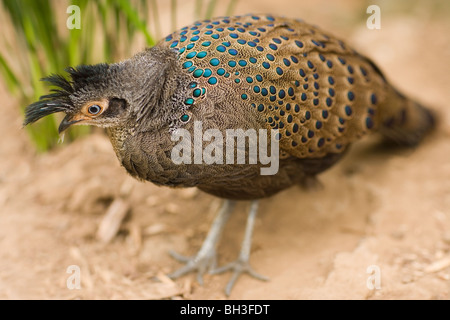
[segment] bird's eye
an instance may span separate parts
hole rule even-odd
[[[100,113],[102,109],[99,105],[94,104],[94,105],[89,106],[88,110],[89,114],[94,115],[96,115]]]

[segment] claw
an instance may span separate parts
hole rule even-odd
[[[234,285],[241,274],[246,273],[255,278],[259,280],[266,281],[270,279],[255,272],[252,268],[249,263],[251,243],[254,225],[257,212],[258,208],[258,202],[253,200],[247,220],[246,229],[239,256],[237,260],[217,269],[212,272],[216,274],[224,272],[230,270],[234,271],[225,289],[225,294],[229,296]]]
[[[230,270],[232,270],[233,274],[230,279],[225,288],[225,295],[229,296],[233,287],[237,280],[242,274],[247,273],[252,277],[262,281],[268,281],[269,278],[254,271],[247,260],[239,259],[226,265],[218,268],[214,270],[212,270],[211,274],[220,274]]]
[[[180,277],[188,273],[197,271],[197,281],[203,286],[203,276],[207,270],[210,272],[215,269],[217,260],[216,255],[216,246],[226,222],[234,206],[234,202],[227,200],[219,211],[201,248],[195,256],[191,257],[187,257],[172,251],[168,253],[175,259],[185,264],[186,265],[170,274],[169,277],[173,279]]]
[[[210,273],[215,267],[216,263],[216,254],[215,250],[210,251],[204,256],[200,256],[201,249],[198,254],[194,257],[187,257],[172,251],[168,253],[175,259],[185,264],[185,265],[167,276],[171,277],[169,278],[175,279],[180,277],[191,272],[197,271],[197,280],[200,285],[203,285],[203,276],[208,269]]]
[[[178,253],[172,250],[170,250],[169,253],[170,256],[176,260],[180,262],[185,263],[190,262],[188,261],[192,259],[193,258],[185,256]]]
[[[268,281],[268,278],[255,272],[249,264],[251,241],[255,219],[258,207],[258,201],[253,202],[247,219],[247,223],[244,238],[238,260],[216,269],[216,247],[224,226],[234,205],[233,201],[226,201],[217,215],[209,232],[198,253],[193,257],[187,257],[171,251],[170,255],[177,260],[186,264],[168,276],[174,279],[191,272],[197,272],[197,281],[203,286],[203,276],[207,270],[212,274],[217,274],[232,270],[233,274],[225,289],[225,294],[229,296],[234,285],[241,274],[246,273],[259,280]]]

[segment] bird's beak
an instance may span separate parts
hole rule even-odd
[[[61,134],[62,133],[72,125],[78,122],[82,121],[82,119],[78,120],[73,120],[71,115],[66,115],[60,124],[58,130],[59,134]]]

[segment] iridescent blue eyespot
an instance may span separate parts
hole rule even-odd
[[[199,97],[201,94],[201,89],[195,89],[193,92],[193,96],[195,97]]]
[[[198,69],[194,71],[193,75],[196,79],[197,78],[202,76],[204,71],[202,70],[204,69]]]
[[[190,59],[196,56],[197,52],[195,51],[193,51],[189,53],[186,55],[187,60],[188,59]]]
[[[205,51],[201,51],[203,52],[199,52],[197,55],[197,58],[201,58],[200,59],[205,57],[207,54],[207,52]]]
[[[351,91],[349,91],[347,97],[348,95],[348,99],[351,101],[353,101],[355,97],[354,93]]]
[[[325,143],[325,139],[324,138],[320,138],[318,141],[317,145],[318,147],[322,147]]]
[[[352,110],[350,106],[346,106],[345,109],[344,109],[347,116],[351,116],[352,112]]]
[[[375,94],[372,94],[371,96],[371,100],[372,104],[376,104],[377,102],[377,98]]]
[[[244,60],[239,60],[239,62],[238,62],[241,67],[245,67],[247,64],[248,63]]]
[[[311,118],[311,112],[310,111],[306,111],[305,114],[305,118],[306,120],[310,120]]]
[[[190,61],[187,61],[183,63],[182,66],[184,69],[189,68],[194,64]]]
[[[217,58],[214,58],[210,60],[210,64],[213,66],[217,66],[221,63],[220,62]]]
[[[303,48],[304,45],[301,41],[295,40],[295,44],[300,48]]]
[[[212,85],[216,84],[217,82],[217,78],[213,77],[212,77],[208,79],[208,83]]]
[[[212,71],[211,70],[207,68],[207,69],[204,70],[204,72],[203,77],[204,77],[206,78],[211,76],[212,75]]]

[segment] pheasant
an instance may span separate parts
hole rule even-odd
[[[198,253],[193,257],[185,257],[173,252],[174,257],[186,264],[169,276],[175,278],[194,271],[200,284],[205,271],[216,273],[232,270],[233,274],[225,289],[228,296],[239,275],[245,273],[262,280],[268,279],[255,272],[249,264],[252,233],[259,199],[266,198],[294,185],[309,185],[318,174],[338,162],[352,143],[374,131],[400,145],[415,146],[435,124],[435,118],[430,110],[404,96],[393,87],[374,63],[334,36],[301,20],[269,15],[246,15],[201,21],[185,27],[161,40],[157,45],[119,63],[72,67],[68,68],[69,80],[58,74],[43,79],[57,88],[28,107],[24,124],[28,125],[51,113],[62,112],[66,114],[59,127],[61,133],[72,125],[93,125],[105,128],[120,163],[133,176],[162,186],[179,187],[196,187],[205,192],[226,199]],[[226,222],[237,200],[252,200],[241,251],[237,261],[216,269],[216,247]],[[276,171],[262,174],[267,162],[251,148],[252,142],[271,151],[277,162]],[[238,141],[229,150],[229,130],[241,131],[233,137]],[[173,160],[181,154],[185,161]],[[239,156],[244,156],[245,161],[239,161]]]

